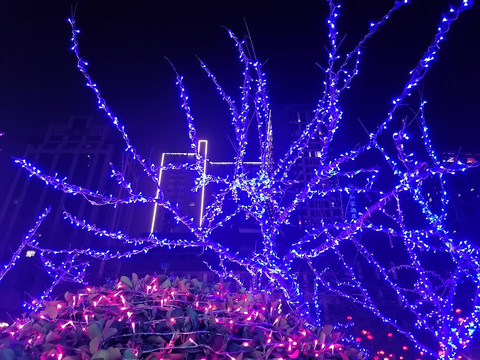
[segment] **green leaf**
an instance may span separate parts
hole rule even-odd
[[[193,330],[194,330],[198,329],[199,325],[198,316],[197,312],[191,308],[187,308],[186,311],[192,322],[192,326]]]
[[[320,344],[325,344],[326,339],[326,335],[323,331],[319,333],[318,339]]]
[[[177,282],[178,290],[181,292],[188,292],[188,291],[185,285],[183,280],[178,280]]]
[[[171,282],[169,278],[168,278],[161,284],[160,288],[163,289],[172,287],[172,286]]]
[[[332,325],[325,325],[322,330],[323,333],[327,336],[328,336],[332,333],[333,327]]]
[[[257,334],[259,342],[262,346],[265,346],[266,344],[266,336],[262,329],[257,328]]]
[[[71,300],[73,300],[73,296],[75,296],[73,294],[67,291],[64,295],[64,298],[67,303],[70,303]]]
[[[136,273],[132,273],[132,285],[133,289],[138,290],[138,275]]]
[[[227,294],[227,304],[231,307],[235,306],[234,305],[233,299],[231,295],[227,293],[226,296]]]
[[[32,325],[32,329],[35,330],[44,335],[46,335],[47,331],[47,329],[45,327],[38,323],[36,323]]]
[[[147,338],[147,341],[151,343],[164,345],[166,342],[161,336],[155,335],[157,336],[152,335]]]
[[[45,340],[46,343],[50,343],[57,342],[61,339],[61,337],[58,333],[54,331],[50,331],[46,337]]]
[[[97,322],[90,324],[87,329],[87,334],[91,340],[97,337],[100,337],[102,334],[101,328],[99,326]]]
[[[137,360],[137,358],[133,353],[131,349],[127,349],[123,354],[122,359],[125,360]]]
[[[112,319],[108,319],[105,323],[102,333],[104,334],[111,326],[115,320],[114,318],[110,318]]]
[[[101,337],[99,336],[97,337],[96,337],[90,341],[89,346],[90,352],[93,354],[97,353],[99,350],[99,346],[101,341]]]
[[[122,360],[122,356],[120,350],[121,349],[110,347],[107,350],[110,356],[110,360]]]
[[[176,308],[172,310],[171,315],[172,317],[177,318],[183,317],[184,314],[183,310],[179,308]]]
[[[196,346],[193,342],[188,339],[185,342],[178,346],[181,348],[186,347]]]
[[[339,332],[333,332],[331,335],[331,341],[335,343],[340,339],[341,335],[341,333]]]
[[[263,355],[261,351],[256,350],[251,352],[248,355],[250,358],[257,359],[261,358]]]
[[[119,306],[105,306],[103,308],[105,312],[109,312],[113,314],[117,318],[121,316],[123,312],[122,311]]]
[[[91,360],[96,360],[94,359],[101,360],[111,360],[110,353],[106,350],[100,350],[93,354]]]
[[[168,277],[165,275],[161,274],[157,276],[158,282],[159,283],[163,283]]]
[[[56,305],[47,305],[44,310],[47,315],[52,319],[56,319],[56,318],[58,314],[58,309]]]
[[[245,338],[250,338],[248,339],[252,338],[251,328],[248,326],[244,326],[243,329],[242,334],[243,332],[242,337]]]
[[[133,289],[133,287],[132,283],[129,278],[125,276],[121,276],[120,281],[126,285],[130,288]]]
[[[203,283],[198,280],[199,279],[194,278],[190,280],[191,283],[196,290],[199,291],[203,288]]]
[[[217,352],[223,350],[223,349],[225,342],[225,338],[221,335],[215,335],[212,340],[212,342],[211,346],[213,350]]]
[[[284,329],[285,329],[289,328],[288,321],[283,316],[279,322],[278,327]]]
[[[115,328],[110,327],[102,332],[104,340],[107,340],[113,336],[119,331]]]

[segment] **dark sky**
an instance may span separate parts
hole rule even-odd
[[[190,93],[191,106],[197,117],[199,136],[211,140],[212,152],[223,155],[231,152],[227,134],[232,134],[226,116],[227,110],[220,101],[215,89],[198,65],[197,55],[205,61],[223,84],[235,97],[239,85],[241,72],[234,46],[222,26],[232,29],[241,37],[245,34],[244,18],[250,30],[259,59],[266,62],[264,69],[269,80],[271,103],[300,103],[313,104],[319,93],[323,73],[314,62],[325,63],[325,2],[321,0],[166,1],[78,0],[76,17],[80,30],[80,49],[84,57],[91,64],[90,71],[111,107],[125,125],[140,149],[146,153],[187,149],[186,124],[180,108],[172,70],[165,59],[169,58],[184,77]],[[0,60],[0,130],[6,133],[0,140],[1,172],[11,164],[10,155],[20,155],[27,139],[44,132],[50,123],[66,122],[71,115],[101,115],[96,108],[96,102],[76,69],[74,55],[69,50],[70,29],[66,19],[70,14],[72,1],[66,0],[2,0],[0,4],[0,38],[2,49]],[[431,40],[442,15],[455,0],[412,0],[412,4],[402,9],[366,48],[361,68],[362,74],[343,103],[346,119],[360,119],[370,128],[383,120],[393,98],[400,92],[408,73]],[[453,26],[425,83],[424,93],[429,102],[427,113],[435,143],[447,148],[480,149],[476,144],[479,129],[480,69],[480,3],[476,5]],[[379,19],[393,2],[388,0],[345,0],[341,13],[340,30],[348,33],[344,41],[345,48],[353,44],[368,27],[369,21]],[[287,124],[277,124],[274,119],[274,128],[281,129]],[[219,156],[212,156],[217,160],[226,160]]]

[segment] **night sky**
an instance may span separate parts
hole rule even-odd
[[[226,107],[198,64],[197,56],[203,59],[232,96],[238,95],[241,71],[234,45],[223,27],[231,28],[240,38],[246,33],[245,21],[251,34],[258,58],[262,61],[269,83],[271,103],[315,104],[324,77],[315,63],[325,64],[326,2],[319,0],[170,1],[79,0],[75,17],[80,30],[80,52],[90,64],[90,72],[113,111],[125,125],[134,142],[146,157],[156,156],[162,151],[184,151],[188,149],[186,122],[180,107],[174,73],[165,58],[169,59],[185,78],[200,137],[210,139],[212,160],[225,160],[233,153],[227,135],[234,135],[229,126]],[[49,124],[66,122],[71,115],[92,115],[102,118],[93,95],[84,85],[85,81],[76,69],[73,53],[69,51],[70,28],[66,21],[75,2],[65,0],[33,1],[1,0],[0,5],[0,35],[2,50],[0,58],[0,130],[6,133],[0,141],[1,196],[5,193],[12,166],[11,155],[22,155],[26,141],[45,132]],[[361,121],[370,129],[384,119],[392,99],[400,92],[408,73],[430,42],[443,13],[454,0],[412,0],[412,4],[399,11],[374,39],[367,43],[359,77],[345,97],[343,105],[346,120]],[[423,87],[424,96],[428,101],[427,116],[436,146],[448,150],[480,150],[478,145],[480,90],[480,3],[467,13],[463,13],[448,35]],[[385,0],[344,0],[339,30],[348,33],[342,45],[348,50],[367,29],[370,21],[379,19],[394,2]],[[279,124],[272,120],[281,143],[289,124]],[[286,144],[276,143],[277,148]]]

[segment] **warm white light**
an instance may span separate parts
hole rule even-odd
[[[208,141],[206,140],[200,140],[199,143],[199,151],[201,151],[201,144],[204,143],[204,151],[203,158],[204,162],[203,167],[203,176],[205,179],[206,173],[207,152],[208,145]],[[205,184],[203,184],[201,192],[200,213],[199,222],[199,226],[201,226],[203,221],[204,202],[205,190]]]
[[[164,161],[165,157],[165,153],[162,153],[161,163],[158,178],[157,189],[156,193],[156,197],[157,199],[160,193],[160,187],[163,170]],[[156,203],[155,202],[153,212],[152,221],[151,225],[150,234],[153,234],[155,225],[158,204]]]
[[[36,251],[34,250],[28,250],[26,253],[26,257],[33,257],[36,253]]]

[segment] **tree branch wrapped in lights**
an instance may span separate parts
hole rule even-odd
[[[319,325],[321,317],[320,292],[330,292],[362,307],[411,341],[416,348],[432,358],[453,360],[466,348],[480,326],[480,263],[479,250],[472,244],[454,239],[447,228],[448,195],[445,189],[445,175],[465,170],[478,164],[446,163],[439,158],[432,147],[424,116],[425,100],[414,101],[412,96],[428,71],[446,34],[459,15],[471,6],[471,1],[463,0],[443,17],[432,42],[411,72],[407,81],[382,122],[369,134],[363,144],[333,157],[331,149],[337,138],[335,134],[342,122],[342,96],[358,74],[363,47],[396,10],[409,2],[397,0],[385,16],[370,25],[368,32],[350,52],[340,53],[337,26],[340,4],[329,0],[327,60],[324,87],[312,119],[278,162],[271,158],[270,109],[265,76],[260,62],[249,54],[249,45],[228,31],[237,49],[244,70],[239,103],[228,95],[205,63],[200,64],[229,108],[234,129],[237,152],[232,173],[224,177],[206,173],[204,164],[208,161],[200,152],[195,123],[181,75],[176,74],[176,82],[188,125],[188,134],[196,162],[179,166],[196,172],[196,190],[214,183],[218,189],[198,225],[174,204],[164,198],[157,172],[180,168],[173,164],[153,165],[136,151],[119,119],[111,111],[86,69],[88,64],[80,55],[77,37],[79,33],[73,18],[69,20],[72,27],[72,49],[77,59],[77,65],[97,99],[99,107],[122,136],[127,152],[156,187],[156,193],[149,196],[134,191],[122,171],[112,170],[112,176],[127,193],[125,197],[106,195],[45,173],[24,159],[15,160],[26,170],[49,185],[73,196],[83,197],[93,205],[126,205],[134,203],[154,204],[167,210],[194,235],[195,240],[160,238],[152,234],[144,238],[132,238],[125,233],[107,231],[65,212],[66,218],[73,224],[98,235],[111,238],[132,247],[128,252],[96,251],[89,249],[55,250],[42,248],[28,236],[21,247],[33,247],[54,264],[59,255],[70,258],[69,269],[50,268],[72,281],[82,281],[86,266],[78,264],[86,256],[105,260],[130,256],[159,247],[198,247],[217,254],[221,264],[217,271],[224,276],[238,280],[230,265],[240,266],[256,277],[268,288],[280,288],[288,306],[297,310],[299,316],[312,326]],[[294,212],[310,198],[327,198],[331,194],[352,194],[362,199],[366,206],[357,219],[323,224],[291,242],[286,250],[277,243],[282,229],[288,226]],[[212,233],[238,216],[248,216],[256,220],[262,235],[262,250],[245,257],[212,238]],[[292,186],[291,174],[296,163],[305,155],[310,143],[315,140],[323,143],[317,154],[319,165],[314,176],[299,189]],[[256,121],[261,165],[257,172],[244,170],[248,139],[247,124],[251,117]],[[371,284],[358,273],[363,266],[380,275],[379,284],[399,306],[396,312],[385,306],[384,299],[374,294]],[[373,244],[388,243],[400,256],[391,263],[375,253]],[[301,265],[313,275],[313,296],[308,297],[298,275]],[[406,128],[404,108],[416,105],[415,129]],[[426,191],[433,182],[440,190],[435,201],[426,201]],[[468,290],[467,300],[458,300],[459,291]],[[420,220],[412,222],[407,219],[412,209]],[[461,318],[454,312],[459,305],[464,309]],[[285,191],[297,189],[292,197],[284,197]],[[365,160],[381,158],[377,165]],[[232,208],[224,205],[227,201],[236,205]],[[408,325],[398,318],[410,318]],[[390,179],[380,183],[379,178]]]

